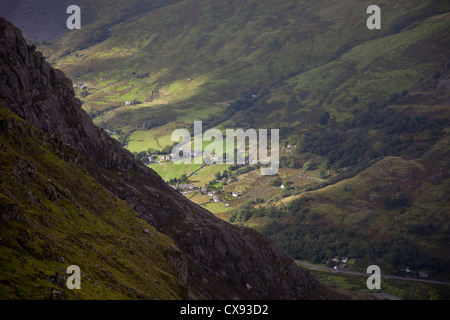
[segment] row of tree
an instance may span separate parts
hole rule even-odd
[[[264,226],[261,231],[277,242],[282,248],[296,259],[302,259],[317,263],[323,263],[335,256],[362,257],[374,260],[382,258],[385,266],[394,274],[401,274],[401,269],[407,267],[418,270],[427,270],[436,274],[446,272],[449,262],[439,258],[429,256],[410,238],[409,234],[420,236],[433,234],[436,227],[432,223],[412,225],[409,229],[390,240],[369,237],[360,228],[369,228],[372,222],[364,220],[352,227],[344,226],[330,222],[326,217],[314,211],[310,203],[311,199],[307,197],[301,197],[284,206],[258,205],[267,201],[260,199],[249,201],[237,209],[229,213],[228,220],[234,223],[244,223],[252,217],[256,218],[265,217]],[[402,194],[390,201],[388,205],[397,207],[408,204],[406,198]]]

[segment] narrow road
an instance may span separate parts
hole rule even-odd
[[[313,270],[322,270],[332,272],[356,275],[368,277],[371,274],[360,272],[344,270],[340,270],[334,271],[333,269],[326,267],[315,265],[311,263],[305,261],[295,260],[296,263],[302,265],[307,266],[307,267],[312,269]],[[397,276],[393,275],[381,274],[381,278],[392,279],[422,282],[427,283],[431,283],[445,285],[450,285],[450,282],[447,282],[435,280],[422,279],[418,278],[413,278]]]

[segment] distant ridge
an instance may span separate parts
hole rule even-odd
[[[51,42],[67,31],[66,21],[69,16],[66,13],[67,6],[79,4],[77,0],[19,0],[15,1],[5,0],[0,0],[0,16],[5,18],[10,21],[21,29],[25,38],[38,42]]]

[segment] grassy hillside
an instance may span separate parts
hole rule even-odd
[[[448,4],[434,1],[403,1],[382,4],[383,26],[381,30],[369,30],[364,26],[367,17],[364,6],[352,1],[332,6],[316,3],[284,1],[282,5],[271,2],[202,2],[182,1],[161,6],[157,5],[141,8],[140,14],[131,19],[126,16],[115,18],[120,7],[124,12],[138,4],[118,1],[115,6],[105,7],[110,14],[100,14],[78,31],[68,33],[51,47],[42,47],[45,53],[78,84],[86,84],[88,89],[76,89],[87,111],[91,113],[96,124],[113,132],[131,151],[162,150],[171,144],[170,135],[175,128],[191,127],[194,120],[203,120],[207,126],[232,127],[280,128],[283,139],[298,146],[300,151],[325,156],[342,167],[354,164],[370,153],[374,155],[387,146],[387,142],[362,141],[359,153],[352,154],[354,139],[369,130],[367,123],[372,119],[383,122],[386,117],[381,107],[393,103],[401,97],[421,94],[413,90],[422,82],[442,72],[442,65],[449,63]],[[105,37],[91,43],[87,36],[101,24],[109,26]],[[333,138],[339,150],[331,150],[320,145]],[[397,110],[391,110],[390,118],[397,118]],[[372,140],[378,132],[371,132],[367,140]],[[88,12],[93,8],[81,2]],[[346,147],[342,146],[348,140],[353,141]]]
[[[417,276],[419,271],[426,271],[430,276],[448,279],[449,248],[450,244],[448,236],[449,221],[448,216],[449,208],[448,141],[448,137],[437,144],[436,148],[422,160],[405,160],[399,157],[388,157],[376,162],[356,175],[333,184],[327,183],[327,177],[321,184],[314,186],[307,184],[303,189],[292,184],[289,191],[276,189],[270,198],[266,190],[275,189],[261,183],[257,195],[254,190],[245,192],[241,201],[245,204],[240,209],[228,215],[228,219],[249,225],[269,235],[295,258],[324,263],[336,256],[365,258],[360,267],[363,273],[369,264],[377,264],[386,272],[401,274],[401,269],[412,268]],[[289,175],[285,170],[280,173],[283,183],[291,178],[299,179],[299,173]],[[230,185],[229,188],[245,187],[249,183],[238,182]],[[266,200],[259,203],[258,198]]]
[[[115,5],[96,5],[99,9],[91,23],[85,24],[81,30],[68,33],[51,47],[44,48],[44,52],[77,83],[89,84],[84,100],[86,109],[103,109],[112,105],[123,106],[111,114],[106,122],[116,129],[137,130],[178,120],[189,125],[193,119],[204,119],[225,110],[226,105],[218,103],[258,94],[258,97],[270,95],[265,101],[279,113],[280,103],[288,104],[303,113],[319,105],[340,120],[348,118],[350,110],[376,99],[407,89],[440,62],[436,54],[444,52],[441,47],[428,46],[427,55],[422,60],[424,41],[445,45],[447,41],[448,17],[439,15],[449,11],[448,5],[434,1],[409,1],[387,2],[381,5],[383,12],[383,29],[375,32],[364,27],[367,17],[365,6],[355,0],[329,6],[326,2],[270,1],[205,1],[200,4],[195,1],[166,2],[162,8],[155,1],[139,11],[139,15],[127,19],[128,15],[118,18],[119,12],[126,12],[131,16],[136,5],[145,6],[143,1],[125,2],[116,1]],[[103,36],[93,41],[86,35],[99,31],[99,24],[105,30]],[[114,122],[116,117],[120,118],[138,112],[140,117],[130,117],[123,123]],[[125,108],[124,101],[141,102],[138,108]],[[79,5],[91,15],[92,6],[82,1]],[[357,106],[344,106],[356,96],[360,98]],[[279,125],[270,116],[263,124]],[[231,125],[248,124],[238,119],[233,119]],[[329,93],[322,96],[324,87]],[[411,55],[413,49],[420,51]],[[271,114],[264,110],[265,117]]]
[[[232,190],[246,190],[234,205],[239,206],[237,210],[229,214],[226,218],[237,223],[251,226],[269,235],[295,258],[324,263],[336,256],[360,258],[360,272],[372,264],[377,264],[387,273],[410,275],[400,270],[410,267],[414,270],[414,275],[418,276],[420,271],[426,271],[429,277],[448,279],[448,248],[450,243],[448,237],[448,196],[450,189],[448,182],[448,129],[447,135],[439,140],[422,159],[409,160],[399,157],[388,157],[377,160],[367,161],[368,169],[363,167],[352,169],[344,168],[323,177],[322,181],[318,180],[321,165],[304,174],[292,169],[281,169],[279,175],[285,185],[290,182],[289,190],[276,188],[256,176],[255,182],[241,180],[226,187]]]
[[[1,181],[0,198],[1,223],[0,228],[0,299],[183,299],[186,291],[178,281],[177,272],[171,262],[183,260],[183,256],[170,238],[161,234],[137,216],[130,206],[117,198],[87,175],[83,168],[83,162],[77,150],[45,134],[19,118],[7,109],[0,108]],[[66,269],[71,265],[78,265],[81,270],[81,290],[69,290],[66,286]]]
[[[407,94],[378,108],[372,107],[355,113],[355,119],[327,125],[321,132],[310,131],[291,152],[282,151],[282,167],[277,178],[279,182],[276,188],[269,182],[275,178],[259,177],[255,171],[250,179],[242,179],[225,187],[231,190],[245,190],[237,205],[242,207],[229,215],[228,219],[254,227],[270,235],[296,258],[319,262],[329,261],[337,255],[364,258],[361,270],[371,264],[378,264],[390,272],[399,273],[407,267],[414,268],[415,272],[427,270],[430,276],[448,278],[448,222],[449,169],[448,165],[449,139],[449,125],[448,92],[445,88],[449,78],[447,69],[438,76],[430,76],[419,83]],[[279,188],[281,183],[288,187],[283,190]]]
[[[171,147],[170,135],[175,128],[192,128],[193,120],[204,120],[204,127],[231,128],[279,128],[282,142],[282,166],[277,177],[262,177],[257,171],[233,170],[225,166],[204,167],[188,181],[201,186],[210,183],[219,193],[223,202],[214,204],[202,195],[192,195],[192,199],[225,219],[249,225],[270,235],[296,258],[321,262],[338,255],[351,255],[395,273],[406,267],[427,271],[433,276],[448,278],[448,197],[449,97],[450,5],[444,1],[381,1],[382,30],[367,30],[367,4],[356,1],[335,2],[331,1],[196,1],[146,2],[137,1],[115,1],[111,6],[100,0],[96,10],[89,1],[79,1],[88,13],[82,30],[68,33],[50,46],[40,47],[51,60],[77,83],[88,87],[75,90],[97,125],[107,129],[133,152],[160,151]],[[152,168],[168,180],[186,174],[186,165],[152,164]],[[224,171],[235,174],[235,181],[229,183],[217,182],[215,175]],[[239,192],[239,197],[230,197],[231,192]]]

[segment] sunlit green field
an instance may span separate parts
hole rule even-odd
[[[197,164],[176,164],[172,162],[165,162],[161,163],[153,163],[148,166],[153,169],[159,175],[165,180],[169,180],[175,178],[180,178],[183,174],[190,175],[194,171],[200,168],[203,165]]]

